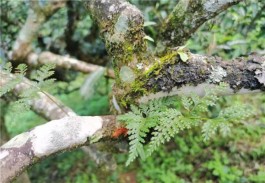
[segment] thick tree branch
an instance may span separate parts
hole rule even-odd
[[[51,155],[62,151],[69,150],[85,145],[90,144],[91,140],[99,138],[110,137],[115,129],[116,127],[116,118],[113,116],[101,116],[103,117],[96,116],[92,117],[86,116],[75,116],[71,117],[66,117],[58,120],[54,120],[42,125],[38,126],[33,129],[29,131],[16,136],[9,141],[0,148],[0,171],[5,173],[1,177],[1,183],[7,183],[14,179],[18,175],[31,165],[42,159],[43,159]]]
[[[207,21],[213,18],[233,5],[237,4],[244,0],[208,0],[204,1],[200,0],[180,0],[172,12],[167,19],[164,25],[161,30],[162,30],[161,34],[164,44],[171,47],[180,46],[185,44],[185,43],[200,26]]]
[[[123,98],[123,103],[146,102],[151,99],[175,95],[189,95],[193,93],[200,95],[204,94],[205,90],[219,84],[219,83],[224,82],[228,84],[228,89],[221,94],[224,95],[238,93],[265,92],[265,56],[250,55],[248,58],[237,58],[231,61],[224,61],[220,58],[199,55],[186,52],[190,58],[184,63],[179,56],[177,51],[172,51],[162,58],[156,60],[154,64],[142,69],[142,74],[138,76],[135,81],[131,83],[131,88],[123,91],[119,91],[119,98]]]
[[[144,20],[142,15],[140,11],[134,6],[130,4],[124,0],[92,0],[85,2],[85,5],[95,21],[98,23],[102,35],[106,44],[107,50],[114,60],[113,64],[116,69],[120,68],[124,65],[127,64],[132,68],[136,67],[137,60],[141,60],[146,54],[146,46],[144,38],[145,35],[143,30],[143,26]],[[119,74],[116,72],[116,79],[119,79]]]
[[[53,120],[60,119],[66,117],[73,116],[77,116],[77,114],[68,107],[66,106],[60,101],[51,95],[45,92],[46,93],[39,92],[38,97],[29,101],[31,106],[32,110],[43,117],[48,120]],[[108,152],[104,152],[97,150],[97,144],[91,144],[93,145],[81,147],[83,151],[89,155],[93,161],[94,161],[98,164],[109,170],[115,168],[116,164],[116,162],[112,159],[108,159],[112,157]],[[13,92],[18,96],[25,91],[27,91],[32,85],[31,81],[25,78],[24,77],[24,81],[16,86]],[[9,80],[14,78],[15,76],[12,74],[7,75],[1,72],[0,73],[0,87],[4,86]]]
[[[229,86],[226,94],[259,91],[264,91],[264,79],[262,79],[264,70],[264,57],[247,58],[243,59],[239,58],[230,63],[222,62],[220,58],[200,56],[187,52],[189,59],[187,63],[181,61],[177,51],[172,50],[159,58],[155,57],[146,51],[145,43],[143,41],[144,33],[142,27],[143,19],[141,14],[137,8],[121,0],[110,1],[108,0],[91,0],[86,3],[87,8],[97,22],[102,32],[103,37],[106,43],[108,51],[114,59],[114,68],[116,76],[116,85],[113,89],[114,93],[113,102],[117,109],[127,107],[131,104],[137,102],[144,102],[147,97],[156,93],[162,92],[162,96],[174,95],[179,94],[185,95],[191,90],[198,94],[201,94],[200,87],[216,85],[222,82],[227,82]],[[169,40],[184,42],[197,28],[206,21],[212,18],[229,7],[240,2],[242,0],[216,1],[211,0],[203,1],[187,1],[181,0],[169,17],[165,29],[165,33],[173,31],[173,33],[179,36]],[[135,49],[138,43],[141,49]],[[195,86],[199,89],[194,90]]]
[[[6,108],[8,104],[8,103],[0,98],[0,146],[1,146],[9,140],[9,136],[5,123],[5,117],[4,119],[6,112]],[[30,180],[28,175],[27,172],[23,172],[18,178],[17,176],[17,183],[30,183]],[[0,169],[0,178],[1,176],[1,174],[5,172],[1,172],[1,170]],[[1,178],[0,179],[1,181]]]

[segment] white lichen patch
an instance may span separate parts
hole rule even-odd
[[[129,28],[128,25],[129,27],[129,18],[127,14],[125,13],[127,12],[122,12],[118,18],[116,23],[114,27],[114,33],[111,37],[111,41],[114,42],[122,42],[124,41],[124,37]]]
[[[135,75],[132,69],[131,69],[127,66],[122,66],[120,70],[120,78],[123,82],[128,83],[133,83],[131,82],[135,81],[136,76]]]
[[[142,68],[144,67],[143,63],[138,63],[136,66],[138,70],[144,69]]]
[[[256,70],[255,72],[256,76],[255,76],[261,84],[265,85],[265,62],[263,62],[261,66],[262,66],[262,69]]]
[[[112,4],[109,8],[109,12],[114,13],[115,13],[116,9],[116,8],[115,4]]]
[[[102,117],[86,117],[77,116],[73,117],[69,117],[63,118],[59,120],[55,120],[45,124],[37,127],[33,130],[30,133],[32,145],[32,149],[34,153],[37,157],[41,157],[46,156],[58,151],[77,146],[86,142],[88,137],[90,137],[96,133],[96,132],[102,128],[103,122]]]
[[[2,150],[4,151],[0,151],[0,160],[3,160],[7,155],[8,157],[9,152],[6,150]]]
[[[117,21],[114,28],[115,28],[115,33],[121,34],[125,34],[128,29],[129,19],[127,15],[122,13],[121,14],[117,20]]]
[[[22,146],[28,141],[30,136],[29,132],[24,132],[26,133],[23,133],[19,135],[16,136],[2,146],[4,148],[18,148]]]
[[[216,12],[222,7],[226,4],[233,2],[235,0],[207,0],[204,4],[203,6],[205,11],[212,12]]]
[[[227,73],[222,67],[218,66],[216,67],[212,67],[212,71],[209,77],[209,78],[208,82],[213,83],[217,83],[221,82],[223,78],[227,76]]]

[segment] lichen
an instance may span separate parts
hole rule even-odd
[[[131,82],[135,81],[136,76],[135,75],[132,69],[131,69],[127,66],[122,66],[120,70],[120,78],[122,82],[129,83],[133,83]]]
[[[227,76],[227,73],[222,67],[218,66],[216,67],[212,67],[212,71],[209,77],[209,80],[207,80],[211,83],[217,83],[221,82],[223,78]]]

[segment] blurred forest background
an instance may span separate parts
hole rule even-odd
[[[242,95],[223,97],[217,108],[212,111],[213,115],[224,106],[236,103],[247,103],[254,111],[254,115],[232,130],[231,136],[225,137],[217,136],[208,142],[203,142],[200,132],[195,129],[180,133],[174,140],[169,142],[145,161],[138,160],[125,168],[126,154],[114,154],[118,166],[115,171],[106,170],[96,165],[83,151],[78,149],[71,152],[65,152],[45,160],[31,167],[28,171],[32,183],[54,182],[58,183],[109,182],[143,182],[148,183],[155,182],[159,183],[198,182],[221,182],[225,183],[232,182],[265,182],[265,93],[260,94]],[[217,55],[227,59],[243,56],[255,50],[260,54],[265,54],[265,0],[248,0],[229,9],[201,27],[188,43],[187,47],[194,53],[200,53],[210,55]],[[62,55],[70,55],[84,61],[109,67],[111,62],[104,47],[104,42],[100,39],[98,28],[91,20],[81,1],[69,1],[66,7],[62,8],[47,21],[38,33],[38,38],[34,43],[35,52],[49,51]],[[80,89],[87,75],[73,71],[56,69],[56,76],[57,81],[54,87],[48,91],[58,98],[80,115],[96,115],[109,114],[109,94],[113,80],[102,77],[99,82],[94,88],[94,95],[86,99],[80,93]],[[0,26],[1,42],[0,56],[4,61],[7,53],[3,50],[11,50],[13,43],[27,16],[27,2],[18,0],[1,0],[1,22]],[[155,22],[163,21],[178,0],[154,0],[150,1],[130,0],[142,10],[145,17],[145,30],[146,34],[156,40],[157,35]],[[13,112],[7,108],[0,108],[6,111],[5,120],[8,131],[11,137],[30,129],[46,121],[32,112],[26,112],[14,118]],[[155,43],[150,42],[149,49],[154,49]]]

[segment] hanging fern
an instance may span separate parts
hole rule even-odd
[[[138,107],[133,105],[131,107],[131,112],[119,116],[118,120],[125,123],[128,130],[129,138],[130,142],[129,155],[126,165],[128,165],[139,156],[143,159],[152,154],[161,145],[167,142],[181,131],[197,126],[202,126],[202,135],[204,140],[208,140],[215,135],[219,131],[223,136],[230,134],[233,123],[239,122],[243,119],[250,116],[251,114],[250,110],[245,105],[237,105],[228,107],[222,110],[217,117],[211,118],[212,117],[207,115],[210,113],[209,106],[214,107],[219,99],[216,93],[222,92],[226,86],[223,82],[219,87],[208,89],[204,97],[200,97],[194,94],[190,96],[183,96],[178,100],[174,97],[153,100],[146,104],[140,104]],[[146,142],[145,138],[147,135],[151,135],[151,139],[147,146]]]

